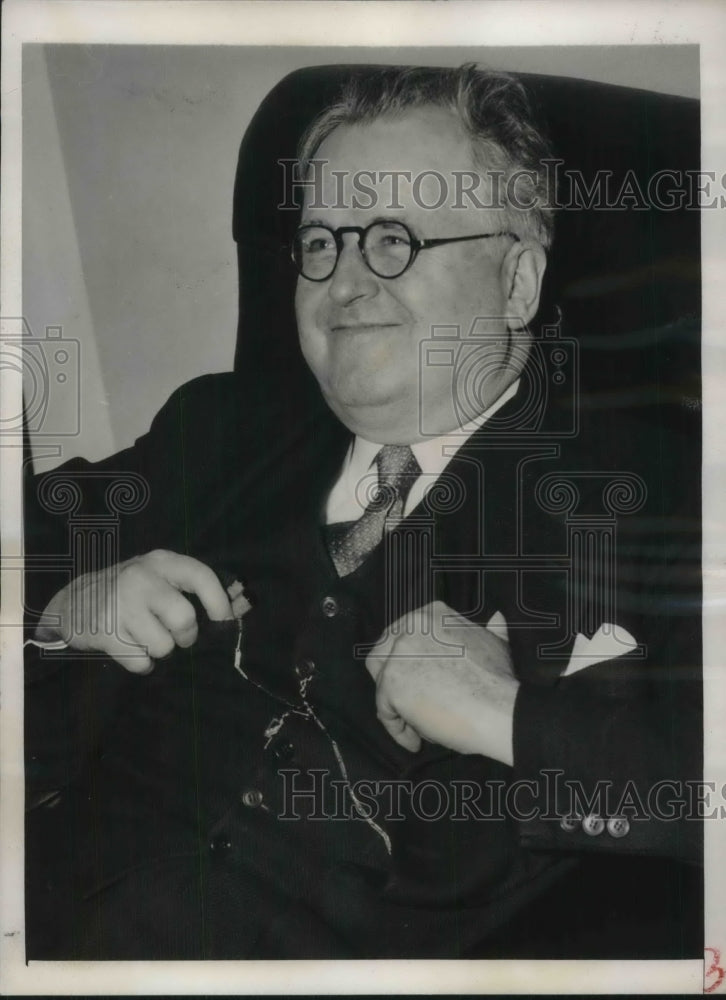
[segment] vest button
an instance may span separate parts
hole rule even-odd
[[[298,677],[302,680],[310,679],[316,672],[317,668],[315,663],[312,659],[302,658],[295,666],[295,671]]]
[[[227,834],[219,834],[212,839],[209,845],[211,851],[215,853],[223,853],[230,849],[232,845]]]
[[[250,808],[256,808],[261,805],[263,798],[262,793],[256,789],[247,789],[242,794],[242,801],[244,805]]]
[[[321,603],[321,608],[322,612],[326,617],[331,618],[335,617],[339,611],[339,606],[337,601],[331,596],[325,596]]]
[[[279,763],[284,763],[290,761],[294,755],[295,751],[294,745],[289,741],[281,737],[272,743],[271,748],[272,754]]]

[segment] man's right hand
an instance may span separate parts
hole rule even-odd
[[[197,640],[198,630],[195,609],[182,592],[193,593],[198,597],[212,621],[234,618],[229,596],[212,569],[194,558],[165,550],[155,550],[103,570],[82,575],[58,592],[45,609],[36,634],[40,641],[62,640],[73,649],[105,652],[127,670],[137,673],[146,673],[153,669],[153,660],[169,655],[176,646],[189,647]]]

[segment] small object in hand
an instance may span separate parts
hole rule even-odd
[[[236,580],[227,587],[227,592],[230,598],[233,614],[236,619],[241,619],[251,608],[251,604],[245,594],[243,585],[240,581]]]
[[[244,587],[240,581],[236,580],[226,589],[231,601],[234,616],[238,624],[238,631],[233,664],[235,669],[246,679],[248,678],[241,665],[242,659],[242,646],[243,632],[242,619],[245,614],[251,609],[251,605],[244,592]]]

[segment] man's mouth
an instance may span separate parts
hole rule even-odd
[[[342,323],[331,325],[330,330],[334,333],[360,333],[377,332],[381,330],[392,329],[401,325],[397,323],[368,321],[368,322]]]

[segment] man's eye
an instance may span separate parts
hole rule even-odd
[[[334,244],[332,239],[324,237],[318,237],[303,241],[303,251],[307,254],[313,254],[328,251],[330,251]]]
[[[387,233],[381,235],[377,242],[382,246],[409,246],[409,240],[401,234]]]
[[[381,250],[399,250],[405,248],[410,248],[411,242],[410,237],[407,231],[401,227],[395,224],[386,224],[384,223],[374,228],[369,235],[369,242],[371,246]]]

